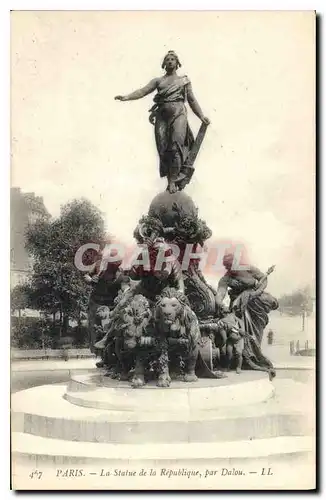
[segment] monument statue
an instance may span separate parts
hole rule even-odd
[[[94,346],[101,332],[101,324],[105,318],[109,316],[110,311],[114,308],[115,300],[121,288],[121,262],[108,263],[102,270],[102,252],[100,252],[94,267],[93,271],[85,274],[84,279],[91,287],[91,291],[89,299],[88,310],[88,322],[89,346],[92,353],[96,351]],[[105,362],[103,359],[97,363],[98,368],[104,366]]]
[[[275,269],[271,267],[265,275],[252,265],[247,271],[233,270],[233,254],[225,256],[223,263],[227,272],[220,280],[217,291],[208,283],[199,267],[197,255],[203,252],[205,241],[213,235],[205,222],[198,217],[198,209],[183,189],[191,178],[193,163],[204,135],[203,128],[199,133],[199,139],[194,140],[187,121],[185,100],[202,121],[204,130],[210,122],[204,116],[193,94],[189,78],[175,73],[181,65],[176,53],[170,50],[164,58],[162,65],[166,72],[163,77],[154,79],[145,87],[126,96],[116,96],[123,101],[138,99],[156,90],[155,103],[151,111],[150,120],[155,126],[155,136],[160,159],[160,173],[168,178],[168,189],[156,195],[150,204],[147,214],[141,217],[134,231],[134,237],[139,247],[139,256],[130,268],[118,271],[129,281],[124,290],[114,292],[114,306],[111,310],[100,340],[93,346],[102,352],[107,376],[130,381],[133,387],[141,387],[149,380],[155,378],[159,387],[169,387],[173,373],[187,382],[195,382],[197,377],[212,378],[223,378],[228,370],[233,369],[240,375],[242,368],[269,372],[270,379],[275,375],[272,363],[262,354],[261,345],[263,331],[268,322],[268,312],[278,307],[277,301],[265,291],[268,275]],[[148,266],[144,267],[142,256],[144,249],[148,252]],[[227,292],[231,301],[228,307],[223,303]],[[183,260],[190,248],[190,257],[185,267]],[[160,265],[156,266],[159,253],[165,256]],[[111,288],[120,281],[111,275]],[[173,251],[173,247],[179,249],[176,256]]]
[[[216,296],[216,300],[218,308],[222,308],[223,300],[228,292],[230,300],[230,310],[235,311],[238,316],[243,317],[244,327],[246,333],[244,337],[243,357],[245,362],[252,369],[264,369],[274,375],[272,363],[262,354],[261,345],[264,330],[268,323],[268,313],[278,308],[278,300],[265,291],[267,284],[267,277],[274,270],[274,266],[268,269],[266,274],[262,273],[258,268],[251,266],[246,270],[233,269],[234,254],[226,254],[223,260],[223,264],[226,269],[225,275],[220,279]]]
[[[233,358],[235,362],[236,373],[240,373],[242,368],[244,344],[245,329],[242,314],[239,309],[232,309],[230,313],[227,311],[224,317],[217,323],[219,328],[218,332],[220,339],[219,346],[221,350],[221,355],[224,355],[226,369],[229,371]]]
[[[136,100],[144,97],[156,90],[157,94],[154,98],[154,104],[150,111],[149,122],[155,126],[155,139],[160,162],[160,176],[168,178],[168,189],[170,193],[182,190],[191,179],[193,172],[193,164],[205,132],[206,128],[209,124],[209,119],[205,117],[194,95],[190,79],[186,76],[178,76],[177,71],[181,64],[176,53],[171,50],[165,56],[162,63],[162,67],[165,71],[165,75],[153,79],[144,87],[125,96],[119,95],[115,97],[116,100],[125,101]],[[187,101],[194,114],[202,121],[203,125],[195,141],[187,120],[187,114],[185,103]]]

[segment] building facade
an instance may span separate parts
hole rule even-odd
[[[22,284],[28,280],[32,269],[32,259],[29,255],[25,247],[25,233],[29,224],[35,223],[38,219],[46,217],[49,218],[50,216],[44,204],[43,197],[37,196],[32,192],[22,192],[19,187],[12,187],[10,199],[10,220],[11,230],[10,235],[11,243],[10,258],[11,280],[11,289],[17,285]]]

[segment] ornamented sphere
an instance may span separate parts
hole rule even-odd
[[[185,215],[196,217],[197,209],[191,197],[184,193],[184,191],[179,191],[175,193],[169,193],[169,191],[164,191],[155,196],[150,205],[148,215],[154,217],[159,218],[162,222],[164,227],[173,227],[178,213],[173,207],[176,207],[182,210]]]

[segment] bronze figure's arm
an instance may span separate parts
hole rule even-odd
[[[265,277],[261,279],[262,280],[258,282],[257,287],[251,294],[251,297],[256,297],[260,295],[266,288],[268,283],[267,276],[265,276]]]
[[[190,82],[187,86],[187,97],[188,103],[190,107],[194,113],[201,121],[207,125],[211,124],[210,123],[209,118],[205,117],[197,100],[195,97],[193,92],[191,83]]]
[[[219,308],[223,307],[223,301],[227,293],[228,287],[228,280],[224,275],[219,281],[216,295],[215,297],[216,303],[218,307]]]
[[[172,265],[172,272],[174,272],[176,281],[177,281],[177,286],[180,291],[184,294],[185,292],[184,281],[182,272],[181,267],[178,261],[174,261]]]
[[[153,78],[147,85],[142,88],[135,91],[125,96],[119,95],[114,98],[116,100],[125,101],[141,99],[142,98],[156,90],[158,81],[158,78]]]
[[[266,275],[256,267],[254,266],[250,266],[249,271],[253,277],[254,278],[258,281],[259,281],[266,277]]]
[[[184,282],[182,274],[181,274],[180,278],[178,280],[178,287],[180,291],[184,294],[185,294]]]
[[[252,266],[251,269],[252,272],[254,277],[256,278],[257,282],[255,289],[256,290],[252,293],[252,297],[256,297],[262,294],[266,288],[268,283],[268,277],[274,270],[275,266],[271,266],[268,270],[266,274],[262,273],[259,269]]]

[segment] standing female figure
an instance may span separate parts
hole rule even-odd
[[[139,99],[157,90],[153,106],[150,110],[149,120],[155,126],[155,139],[160,161],[160,176],[168,178],[168,190],[173,193],[184,188],[190,180],[193,173],[193,166],[187,166],[186,160],[194,142],[194,138],[188,123],[185,102],[187,101],[194,114],[206,125],[210,123],[203,113],[193,93],[191,82],[187,76],[178,76],[177,69],[182,66],[178,57],[174,51],[168,51],[163,60],[162,67],[165,71],[165,75],[151,80],[146,86],[125,96],[116,96],[115,100],[126,101]]]

